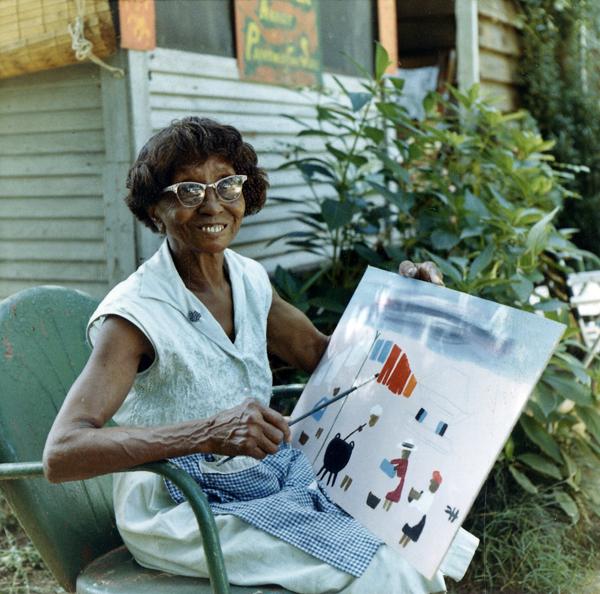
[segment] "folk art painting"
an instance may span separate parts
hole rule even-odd
[[[293,427],[293,443],[308,456],[329,497],[384,541],[398,550],[420,573],[429,578],[433,577],[558,342],[565,326],[539,316],[371,267],[366,272],[334,332],[325,355],[308,382],[291,418],[297,418],[358,384],[353,393],[313,413]]]

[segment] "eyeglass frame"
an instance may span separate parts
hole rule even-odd
[[[205,201],[207,188],[212,188],[219,201],[228,204],[235,202],[241,196],[242,192],[232,200],[224,200],[217,189],[217,185],[226,180],[233,177],[238,177],[242,178],[242,187],[249,177],[243,174],[235,174],[219,179],[218,181],[208,184],[202,182],[186,181],[181,181],[166,187],[160,192],[162,193],[173,192],[181,205],[185,208],[195,208],[199,206]],[[202,199],[197,204],[189,205],[184,204],[178,194],[178,187],[183,184],[188,184],[190,183],[196,184],[204,187],[204,193]]]

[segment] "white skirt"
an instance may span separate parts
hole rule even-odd
[[[258,586],[268,584],[276,584],[299,594],[372,594],[377,591],[392,594],[427,594],[445,591],[444,576],[459,580],[463,577],[477,547],[479,540],[463,529],[459,530],[436,576],[429,581],[415,570],[391,547],[382,545],[361,577],[357,578],[332,567],[289,544],[253,527],[233,515],[217,515],[215,519],[219,533],[229,581],[235,585]],[[145,567],[185,576],[208,577],[208,570],[196,519],[189,503],[175,504],[168,495],[161,477],[153,473],[135,472],[114,475],[114,497],[117,526],[126,545],[138,563]]]

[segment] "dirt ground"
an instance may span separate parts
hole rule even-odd
[[[0,496],[0,594],[64,594],[65,592],[57,583],[51,574],[45,567],[38,554],[12,514],[8,505]]]

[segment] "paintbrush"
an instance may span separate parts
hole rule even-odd
[[[300,421],[325,408],[347,396],[361,387],[377,378],[379,374],[377,373],[364,381],[340,393],[334,397],[316,406],[312,409],[298,417],[292,420],[288,424],[288,426],[292,426]],[[216,463],[217,467],[235,458],[237,456],[230,456]]]

